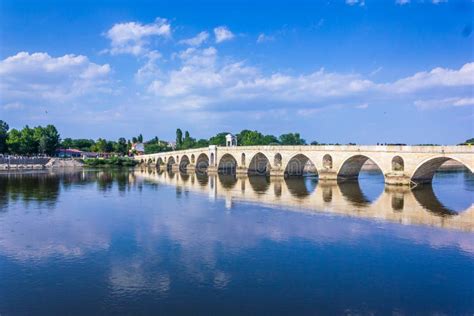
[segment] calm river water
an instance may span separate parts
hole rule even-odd
[[[181,315],[312,315],[317,314],[470,315],[474,314],[474,176],[465,172],[438,172],[432,186],[410,189],[385,187],[381,174],[362,173],[359,183],[339,184],[318,182],[316,178],[270,180],[260,177],[205,176],[174,174],[148,169],[110,170],[51,171],[0,174],[0,315],[144,314]]]

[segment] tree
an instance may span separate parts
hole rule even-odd
[[[6,153],[8,149],[7,144],[7,139],[9,127],[7,123],[1,120],[0,121],[0,153]]]
[[[95,145],[90,149],[95,152],[106,152],[107,148],[107,141],[105,139],[99,138],[95,143]]]
[[[286,133],[288,134],[283,134],[279,137],[281,145],[302,145],[306,144],[306,141],[304,139],[300,138],[300,134],[298,133]]]
[[[474,145],[474,138],[469,138],[471,139],[468,139],[463,143],[460,145]]]
[[[113,141],[106,141],[105,152],[109,153],[112,152],[113,152],[116,147],[116,143]]]
[[[74,142],[72,138],[64,138],[66,139],[62,140],[61,145],[62,148],[73,148]]]
[[[230,133],[226,132],[221,132],[214,136],[209,139],[209,143],[210,145],[225,146],[226,142],[226,135]]]
[[[246,146],[258,145],[262,145],[263,143],[264,135],[257,131],[246,130],[242,130],[237,136],[238,142],[239,145]]]
[[[40,126],[35,128],[35,137],[38,144],[38,152],[52,156],[59,147],[60,145],[60,135],[54,125],[48,125],[44,128]]]
[[[21,133],[18,129],[13,129],[8,132],[6,143],[8,148],[9,152],[13,154],[21,154],[21,148],[20,150],[21,142]]]
[[[181,148],[183,141],[182,133],[181,129],[178,128],[176,131],[176,148],[179,149]]]
[[[273,135],[265,135],[262,140],[262,145],[272,145],[279,144],[279,141],[277,137]]]
[[[118,153],[124,155],[126,155],[128,152],[128,147],[127,142],[125,138],[121,137],[122,138],[119,138],[116,144],[114,150]]]
[[[209,145],[209,141],[205,139],[199,139],[196,143],[195,141],[194,148],[199,148],[208,147]]]
[[[137,139],[137,140],[139,143],[143,143],[143,138],[142,134],[140,134]]]
[[[38,153],[38,143],[39,143],[36,137],[35,138],[35,133],[34,129],[29,128],[28,124],[21,130],[20,145],[20,153],[24,155],[33,154]]]
[[[181,149],[185,149],[192,148],[195,146],[195,139],[191,137],[188,131],[185,131],[185,136],[182,142]]]

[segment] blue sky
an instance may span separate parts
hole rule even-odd
[[[147,138],[173,139],[177,127],[190,131],[193,136],[207,138],[221,131],[237,132],[246,128],[273,134],[298,131],[309,141],[370,144],[380,142],[452,144],[474,136],[474,82],[473,1],[409,0],[286,1],[224,1],[86,1],[4,1],[0,3],[0,118],[14,127],[55,124],[64,137],[110,138],[131,137],[141,133]]]

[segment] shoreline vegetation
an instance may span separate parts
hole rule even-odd
[[[113,156],[115,157],[107,158],[88,158],[83,160],[84,166],[89,167],[133,167],[137,165],[138,161],[131,159],[133,158],[125,157],[119,157]]]
[[[199,139],[192,137],[188,131],[183,132],[179,127],[176,131],[175,139],[171,141],[164,141],[156,136],[146,141],[142,134],[128,139],[121,137],[116,141],[100,138],[96,140],[90,139],[82,139],[62,138],[59,132],[54,125],[38,126],[30,128],[27,124],[23,129],[12,128],[4,121],[0,120],[0,155],[8,155],[28,157],[41,155],[51,157],[60,156],[60,151],[67,149],[80,150],[85,157],[98,156],[106,158],[113,156],[123,157],[140,153],[149,154],[179,150],[208,147],[209,145],[226,146],[226,136],[229,132],[220,132],[207,139]],[[307,142],[298,132],[290,132],[279,135],[265,134],[259,131],[245,129],[235,134],[238,146],[273,145],[344,145],[338,142],[328,143],[317,141]],[[400,143],[377,142],[377,145],[407,145]],[[458,144],[463,145],[474,144],[474,137]],[[110,165],[122,164],[122,162],[110,161]],[[89,162],[93,164],[99,165],[103,162]],[[357,143],[350,142],[345,145],[355,145]],[[421,145],[438,145],[436,144],[417,144]]]

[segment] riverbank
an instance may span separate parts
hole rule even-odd
[[[49,168],[79,168],[84,166],[83,162],[77,159],[53,158],[42,158],[33,157],[31,158],[23,158],[3,159],[0,162],[0,170],[39,170]]]

